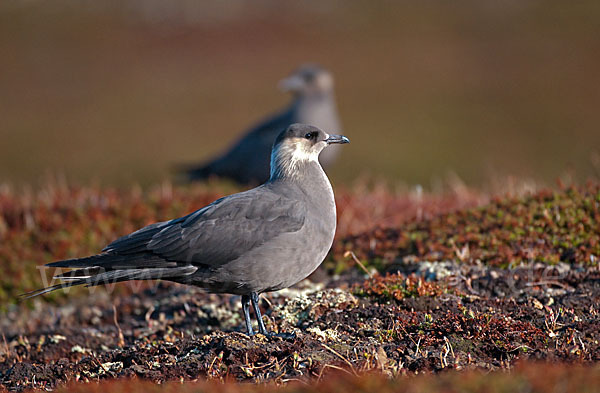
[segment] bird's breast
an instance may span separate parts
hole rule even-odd
[[[324,171],[320,170],[317,176],[313,177],[314,181],[311,188],[307,190],[310,194],[310,198],[308,198],[307,215],[311,219],[304,221],[308,225],[310,231],[319,235],[319,245],[323,259],[331,247],[335,233],[336,227],[336,209],[335,200],[332,187]]]

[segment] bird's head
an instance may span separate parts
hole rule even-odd
[[[301,168],[304,165],[312,163],[319,165],[318,158],[321,151],[331,144],[344,144],[350,142],[347,136],[328,134],[314,126],[302,124],[292,124],[285,130],[280,133],[276,139],[273,146],[271,158],[271,179],[285,177],[293,177]]]
[[[306,64],[301,66],[290,75],[280,81],[278,86],[282,91],[289,92],[297,96],[303,96],[325,94],[329,93],[333,91],[333,77],[328,71],[317,65],[313,64]]]

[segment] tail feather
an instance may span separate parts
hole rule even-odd
[[[198,269],[195,266],[188,265],[171,268],[146,268],[115,270],[105,271],[99,268],[91,269],[81,269],[54,276],[64,282],[36,290],[20,295],[21,299],[27,299],[41,295],[60,289],[81,285],[88,287],[115,283],[124,281],[135,280],[172,279],[192,274]]]
[[[77,280],[91,277],[98,274],[105,272],[105,269],[98,267],[88,267],[84,268],[73,270],[60,274],[53,276],[53,279],[57,279],[62,281],[66,281]]]
[[[61,283],[59,284],[58,284],[43,288],[32,291],[19,295],[19,299],[24,300],[32,298],[41,295],[51,292],[55,290],[66,288],[71,286],[75,284],[67,283]]]
[[[130,255],[121,255],[108,252],[86,257],[59,261],[46,264],[46,266],[51,267],[76,268],[80,269],[96,267],[103,268],[107,270],[129,269],[140,268],[170,268],[179,266],[177,262],[169,261],[148,252]]]

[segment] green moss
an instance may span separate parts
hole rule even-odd
[[[554,265],[560,261],[571,263],[589,264],[592,255],[600,255],[600,204],[597,200],[600,193],[600,184],[589,184],[580,188],[572,187],[562,191],[543,190],[527,197],[496,199],[486,206],[439,215],[424,221],[414,220],[399,227],[370,232],[347,239],[347,246],[355,251],[360,258],[372,260],[382,259],[384,269],[390,264],[385,262],[410,254],[420,260],[436,261],[449,259],[464,262],[481,261],[489,265],[504,267],[519,263],[540,262]]]

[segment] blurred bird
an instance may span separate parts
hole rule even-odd
[[[248,131],[223,154],[214,160],[199,166],[190,167],[183,169],[183,175],[189,180],[200,180],[215,176],[231,179],[241,184],[260,184],[269,179],[269,159],[272,146],[277,135],[291,124],[296,123],[310,124],[325,130],[341,130],[334,95],[334,83],[331,73],[317,65],[308,64],[300,67],[288,77],[279,82],[279,89],[293,94],[293,100],[288,108]],[[334,147],[323,153],[320,157],[320,161],[324,167],[330,166],[340,152]]]
[[[349,139],[340,135],[330,135],[313,126],[294,124],[278,135],[272,148],[270,179],[260,187],[219,199],[207,206],[183,217],[150,225],[112,242],[97,255],[51,263],[46,266],[75,269],[55,277],[63,282],[22,295],[29,298],[58,289],[78,285],[93,286],[123,281],[161,279],[201,287],[210,292],[240,294],[247,333],[254,335],[249,314],[249,306],[251,302],[258,321],[259,332],[268,336],[258,305],[259,294],[289,287],[310,275],[321,264],[332,244],[336,227],[336,208],[332,187],[318,160],[320,152],[330,145],[348,143]]]

